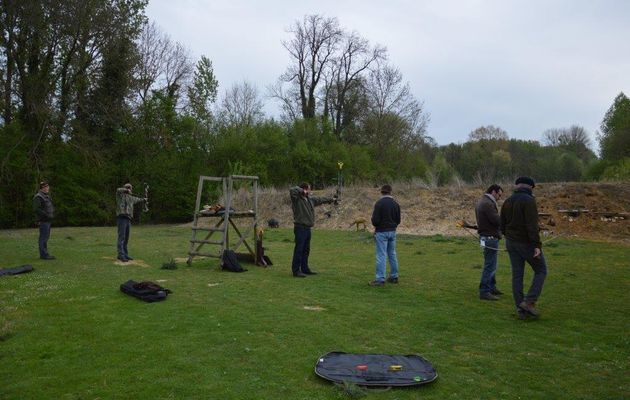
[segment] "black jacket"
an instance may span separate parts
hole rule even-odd
[[[400,208],[397,202],[390,196],[384,196],[375,203],[373,213],[371,219],[372,224],[375,228],[376,233],[377,232],[395,231],[401,220]]]
[[[507,239],[519,242],[530,243],[539,249],[542,245],[539,234],[538,215],[536,202],[531,190],[532,189],[522,188],[516,190],[504,203],[501,209],[501,232],[505,235]]]
[[[501,238],[500,225],[500,217],[496,203],[486,195],[484,195],[477,204],[475,209],[478,232],[479,236],[493,236],[497,238]]]

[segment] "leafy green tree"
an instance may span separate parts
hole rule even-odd
[[[601,178],[607,180],[622,181],[626,181],[630,180],[630,157],[626,157],[605,168],[605,169],[601,175]]]
[[[197,63],[194,73],[192,85],[188,89],[189,108],[190,114],[204,125],[209,128],[212,121],[211,105],[216,101],[218,89],[218,82],[214,74],[212,63],[206,56],[202,56]]]
[[[455,175],[455,170],[451,165],[447,163],[442,154],[438,154],[433,161],[430,169],[429,174],[430,179],[434,185],[439,186],[443,186],[448,184],[454,179]]]
[[[479,141],[484,140],[488,141],[493,140],[501,140],[505,141],[509,139],[507,132],[499,127],[491,125],[480,127],[470,132],[469,137],[469,141]]]
[[[601,125],[601,133],[599,137],[602,158],[606,160],[617,161],[630,156],[630,100],[622,91],[614,100],[613,104],[606,113]]]

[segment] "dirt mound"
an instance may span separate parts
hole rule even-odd
[[[540,223],[550,234],[588,239],[630,243],[630,182],[617,183],[544,183],[536,186],[535,193],[541,218]],[[394,196],[401,205],[402,222],[398,232],[425,235],[467,235],[456,223],[463,220],[475,223],[474,207],[486,188],[472,186],[429,188],[421,184],[394,185]],[[322,205],[316,209],[316,228],[328,229],[355,230],[355,220],[366,219],[368,229],[372,228],[369,222],[374,202],[381,196],[377,187],[344,187],[341,205]],[[281,227],[292,227],[292,215],[288,190],[266,189],[260,193],[259,206],[261,222],[273,218],[279,221]],[[329,196],[335,191],[331,189],[315,192],[316,195]],[[502,184],[508,193],[512,185]]]

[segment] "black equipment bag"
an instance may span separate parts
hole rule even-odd
[[[13,268],[1,269],[0,270],[0,276],[9,275],[14,275],[33,271],[35,269],[29,264],[25,265]]]
[[[238,261],[236,253],[233,250],[225,249],[222,254],[221,261],[221,269],[232,272],[244,272],[248,270],[242,267]]]
[[[173,293],[168,289],[164,288],[157,284],[149,281],[139,282],[130,280],[120,285],[120,289],[122,292],[147,302],[153,302],[165,300],[168,294]]]
[[[338,383],[347,382],[362,386],[410,386],[426,384],[435,380],[439,376],[429,361],[418,355],[351,354],[342,352],[330,352],[320,357],[315,367],[315,374],[327,380]]]

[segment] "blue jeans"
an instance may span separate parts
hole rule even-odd
[[[131,221],[129,218],[122,216],[118,216],[117,219],[118,236],[117,243],[117,250],[119,258],[127,258],[128,256],[127,243],[128,245],[130,231]]]
[[[384,232],[376,232],[374,236],[376,244],[376,271],[375,280],[381,282],[385,282],[386,264],[386,257],[389,261],[390,267],[390,277],[394,278],[398,278],[398,264],[396,250],[396,231],[388,231]]]
[[[40,258],[44,258],[49,256],[47,245],[50,235],[51,222],[39,222],[39,237],[38,241]]]
[[[539,258],[533,258],[535,245],[528,243],[506,240],[506,247],[509,254],[512,268],[512,288],[515,305],[518,306],[522,301],[531,302],[535,302],[540,296],[547,273],[547,269],[544,256],[541,251]],[[531,285],[526,296],[523,292],[524,267],[526,262],[532,267],[534,274]]]
[[[293,254],[292,265],[292,271],[294,275],[301,272],[304,273],[311,272],[308,264],[308,260],[310,252],[311,228],[296,225],[294,228],[295,245]]]
[[[483,251],[484,257],[484,265],[479,286],[479,291],[480,295],[491,293],[496,289],[496,274],[498,258],[498,253],[499,239],[486,236],[481,236],[481,239],[485,241],[485,246]]]

